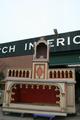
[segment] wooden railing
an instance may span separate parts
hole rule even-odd
[[[49,69],[48,74],[48,79],[66,79],[64,78],[69,79],[74,79],[75,78],[75,74],[74,69]]]
[[[75,79],[75,70],[73,69],[49,69],[48,72],[48,79]],[[8,69],[8,75],[6,76],[11,77],[19,77],[28,78],[32,78],[32,73],[31,69]]]
[[[6,76],[11,77],[18,77],[31,78],[31,69],[8,69],[8,75]]]

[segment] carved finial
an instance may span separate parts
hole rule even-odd
[[[44,38],[42,37],[41,36],[40,41],[44,41]]]

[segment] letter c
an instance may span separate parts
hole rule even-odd
[[[73,38],[73,43],[78,44],[80,44],[80,35],[76,36]],[[79,38],[77,42],[76,39],[76,38]]]

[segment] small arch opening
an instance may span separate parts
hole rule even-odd
[[[49,78],[52,78],[52,71],[50,71],[49,74]]]
[[[54,78],[58,77],[56,75],[56,71],[54,71]]]
[[[29,78],[29,71],[26,72],[26,77]]]
[[[65,78],[68,78],[68,71],[65,71]]]
[[[62,71],[62,78],[64,78],[64,71]]]
[[[73,76],[73,75],[72,71],[69,71],[69,78],[72,78]]]
[[[11,70],[9,70],[9,75],[7,76],[11,77]]]
[[[16,72],[16,77],[18,77],[18,69]]]
[[[23,77],[25,77],[25,71],[23,71]]]
[[[12,73],[12,77],[16,76],[15,75],[15,70],[13,70]]]
[[[60,78],[60,71],[58,71],[58,78]]]
[[[20,69],[19,76],[20,78],[22,75],[22,71]]]
[[[47,58],[47,45],[44,43],[39,43],[41,44],[37,45],[36,50],[36,58]]]

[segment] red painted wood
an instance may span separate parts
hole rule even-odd
[[[28,84],[28,88],[26,88],[26,85],[22,85],[22,88],[20,88],[20,85],[15,86],[18,88],[16,89],[11,90],[16,94],[11,96],[13,99],[14,97],[14,101],[10,101],[16,103],[27,103],[42,104],[57,104],[56,101],[60,101],[60,98],[55,96],[60,94],[59,90],[55,91],[55,86],[52,86],[52,88],[50,90],[48,86],[47,87],[46,85],[44,90],[42,85],[39,86],[39,88],[38,90],[36,85],[35,84],[33,89],[30,84],[29,86]]]

